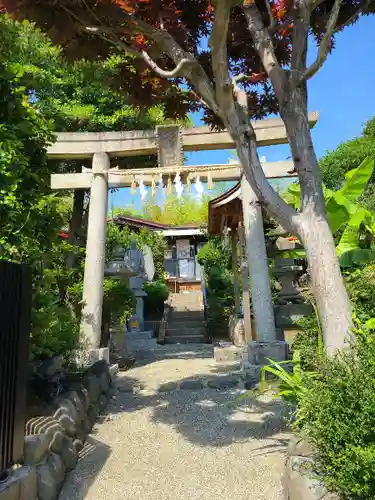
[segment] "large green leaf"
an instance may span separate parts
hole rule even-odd
[[[333,234],[342,226],[348,223],[348,222],[358,209],[358,205],[345,198],[346,197],[339,191],[333,194],[326,204],[327,216],[330,227]]]
[[[358,207],[358,208],[354,215],[352,216],[347,225],[336,248],[336,249],[341,267],[350,267],[354,265],[360,265],[374,259],[375,255],[374,251],[370,249],[363,249],[359,247],[359,232],[362,224],[369,229],[373,226],[373,217],[371,213],[362,207]]]
[[[288,186],[287,190],[283,193],[283,198],[285,202],[297,209],[301,208],[300,207],[300,185],[297,183],[293,183]]]
[[[355,265],[362,265],[371,261],[375,260],[375,250],[369,249],[363,249],[358,247],[350,250],[346,251],[339,256],[339,263],[341,267],[352,267]]]
[[[368,182],[372,175],[374,170],[374,160],[367,158],[356,168],[346,174],[346,181],[343,187],[339,190],[332,193],[328,200],[326,199],[326,206],[328,219],[332,232],[334,233],[342,226],[348,223],[350,219],[354,216],[358,209],[356,202],[359,197],[363,192],[366,187]],[[324,192],[326,197],[328,193]]]
[[[361,225],[372,215],[367,211],[361,207],[358,207],[357,211],[353,215],[348,222],[339,242],[336,249],[339,255],[345,252],[358,248],[358,242],[359,232]]]
[[[352,202],[357,201],[360,196],[363,192],[367,185],[373,173],[374,169],[374,160],[370,158],[366,158],[357,168],[350,171],[345,175],[346,179],[344,186],[338,191],[335,193],[341,193],[344,197]]]

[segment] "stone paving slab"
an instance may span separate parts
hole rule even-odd
[[[94,429],[90,450],[83,455],[63,490],[59,500],[227,500],[233,497],[237,500],[283,500],[281,481],[289,435],[285,427],[286,408],[268,395],[235,405],[236,397],[243,392],[237,383],[237,375],[232,372],[234,366],[218,367],[202,348],[196,350],[195,355],[183,345],[182,349],[166,349],[143,359],[142,364],[118,376],[118,390],[111,403],[107,414]],[[163,393],[154,389],[168,383]]]

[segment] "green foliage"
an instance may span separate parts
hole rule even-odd
[[[292,403],[294,409],[291,428],[307,439],[315,451],[313,472],[322,480],[329,491],[335,491],[343,500],[369,500],[375,497],[375,483],[373,471],[375,466],[375,439],[374,435],[375,421],[375,336],[366,328],[355,328],[356,342],[348,350],[336,353],[332,358],[326,355],[316,319],[304,320],[305,331],[293,342],[293,374],[286,370],[282,365],[270,360],[271,365],[263,369],[263,380],[266,373],[272,373],[281,381],[278,395]]]
[[[224,239],[219,237],[213,237],[201,248],[198,254],[198,262],[204,266],[206,282],[208,317],[209,326],[212,331],[225,328],[229,317],[233,313],[234,299],[233,276],[231,270],[231,251],[230,247]]]
[[[70,253],[74,252],[78,257],[78,262],[82,262],[84,255],[82,250],[56,238],[52,246],[43,256],[39,255],[37,259],[33,264],[34,273],[33,286],[33,302],[31,321],[31,358],[43,358],[58,355],[69,357],[70,352],[79,347],[79,326],[81,311],[81,295],[77,296],[75,292],[76,286],[82,287],[83,272],[81,264],[78,268],[66,270],[65,260]]]
[[[359,137],[344,143],[340,144],[336,150],[332,152],[327,152],[319,161],[319,165],[323,181],[326,186],[333,190],[339,189],[345,181],[345,174],[354,168],[367,158],[375,159],[375,141],[374,137]]]
[[[319,165],[324,183],[329,188],[333,190],[339,189],[345,181],[345,174],[367,158],[375,159],[375,118],[373,118],[366,123],[363,131],[363,135],[352,140],[340,144],[336,150],[327,152],[319,161]],[[375,187],[374,183],[375,179],[373,175],[367,187],[359,199],[360,205],[370,211],[375,213]]]
[[[109,278],[105,278],[104,283],[103,312],[103,317],[110,317],[111,323],[119,323],[123,324],[135,313],[136,298],[124,280]]]
[[[231,248],[225,242],[222,237],[210,237],[207,243],[202,247],[198,253],[197,258],[199,263],[204,266],[207,272],[209,272],[213,266],[214,267],[225,269],[230,269],[231,263]]]
[[[363,193],[374,171],[374,160],[366,158],[358,167],[349,171],[345,175],[345,182],[339,190],[333,191],[324,186],[324,192],[328,221],[331,229],[336,239],[336,249],[342,267],[350,267],[356,264],[360,264],[373,259],[375,255],[370,246],[375,229],[375,218],[373,214],[359,205],[358,200]],[[287,202],[298,208],[300,201],[300,185],[292,184],[288,189],[284,196]],[[304,252],[298,251],[299,255]]]
[[[169,295],[169,292],[165,283],[161,281],[153,281],[144,285],[144,289],[147,293],[147,296],[144,297],[144,301],[145,315],[150,316],[154,314],[159,314],[163,312],[164,308],[164,303],[167,299]]]
[[[354,311],[358,319],[363,323],[375,317],[375,264],[372,262],[367,265],[354,270],[346,275],[345,278],[346,285],[352,302]]]
[[[52,45],[48,38],[28,22],[18,23],[1,14],[0,21],[2,48],[0,55],[0,258],[31,265],[33,275],[33,298],[31,334],[31,357],[46,357],[56,354],[66,355],[79,344],[84,252],[79,248],[68,244],[57,236],[60,229],[68,227],[72,208],[71,199],[49,193],[50,173],[75,170],[75,162],[47,161],[46,148],[53,138],[51,130],[111,130],[141,128],[150,128],[165,122],[163,105],[145,110],[130,106],[125,86],[114,90],[112,83],[119,78],[122,61],[117,58],[93,62],[80,61],[70,64],[64,59],[60,49]],[[133,299],[125,284],[106,279],[103,310],[106,315],[109,308],[113,318],[128,317],[132,310]],[[163,253],[155,235],[146,238],[155,252]],[[77,265],[74,269],[67,269],[66,260],[72,253],[76,255]]]
[[[295,349],[293,356],[292,362],[286,361],[278,363],[268,358],[270,364],[263,367],[261,374],[261,391],[264,392],[267,388],[266,375],[271,374],[279,380],[279,390],[274,397],[275,399],[281,397],[291,404],[296,405],[301,398],[306,394],[307,389],[304,383],[304,378],[307,374],[302,371],[300,352]],[[296,423],[301,424],[301,419],[298,414],[298,407],[295,414]],[[292,370],[283,367],[286,363],[292,364]],[[309,377],[313,377],[316,376],[316,372],[308,372]]]
[[[356,343],[350,350],[336,354],[333,358],[322,357],[321,368],[317,377],[304,376],[304,385],[306,390],[298,400],[298,414],[303,419],[293,426],[300,431],[316,449],[315,472],[323,479],[328,489],[338,492],[343,499],[358,500],[372,500],[375,495],[375,439],[374,435],[375,421],[375,339],[372,333],[362,330],[356,330]]]
[[[156,204],[151,200],[145,203],[143,207],[143,216],[145,219],[170,225],[175,226],[188,224],[203,225],[207,224],[208,216],[208,206],[209,196],[203,196],[202,199],[198,199],[190,195],[184,195],[179,198],[177,195],[169,195],[165,200],[162,206]]]

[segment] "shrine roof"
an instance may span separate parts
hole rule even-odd
[[[237,183],[234,187],[216,198],[209,201],[208,208],[208,231],[209,235],[219,235],[223,234],[224,228],[236,229],[242,220],[241,184]]]

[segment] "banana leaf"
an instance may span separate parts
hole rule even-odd
[[[333,193],[326,202],[326,207],[329,224],[333,233],[335,233],[339,228],[348,223],[351,218],[355,215],[359,207],[356,202],[365,189],[374,171],[374,160],[367,158],[358,167],[350,171],[346,175],[346,180],[344,186],[339,190]]]

